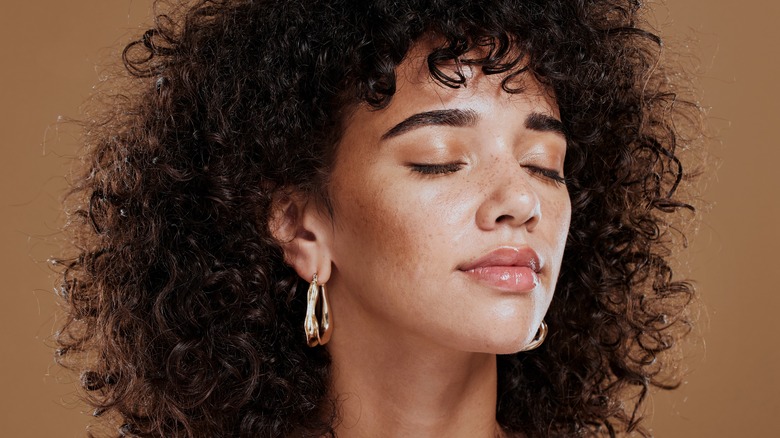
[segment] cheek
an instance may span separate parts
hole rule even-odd
[[[568,192],[564,192],[563,195],[556,197],[556,199],[551,206],[551,212],[555,226],[561,239],[565,240],[569,230],[571,215],[571,205]]]
[[[444,191],[428,188],[398,178],[379,180],[364,178],[360,184],[356,181],[341,186],[342,190],[338,195],[337,215],[335,219],[337,226],[337,247],[343,250],[336,256],[345,256],[343,249],[350,249],[349,257],[364,266],[380,264],[383,270],[396,272],[396,274],[418,278],[430,274],[429,267],[437,263],[443,263],[453,243],[467,228],[468,206],[456,190]]]
[[[548,229],[547,233],[549,244],[555,259],[556,270],[555,268],[556,275],[560,267],[560,263],[562,258],[569,230],[571,217],[571,206],[567,191],[560,196],[556,196],[548,203],[547,212],[543,211],[543,216],[545,216],[548,223]]]
[[[342,261],[362,266],[366,269],[374,270],[374,266],[387,271],[393,271],[399,268],[399,262],[409,258],[411,252],[420,240],[414,232],[417,227],[416,218],[403,208],[404,202],[388,189],[387,184],[373,184],[368,178],[361,181],[345,181],[334,197],[334,218],[336,226],[334,262]]]

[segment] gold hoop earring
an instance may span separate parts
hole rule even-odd
[[[543,319],[536,335],[532,341],[521,350],[521,352],[529,351],[535,349],[541,345],[544,341],[548,333],[548,329],[547,325]]]
[[[318,285],[316,273],[313,278],[307,293],[307,309],[304,324],[304,329],[307,340],[307,344],[312,347],[319,345],[325,345],[329,340],[331,336],[333,327],[331,321],[330,309],[326,291],[325,284]],[[318,303],[322,319],[318,321],[317,314]],[[320,294],[322,299],[320,304]]]

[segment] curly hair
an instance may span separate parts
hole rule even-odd
[[[678,186],[688,179],[680,160],[680,120],[698,118],[699,107],[678,97],[672,76],[660,64],[661,40],[644,26],[639,0],[392,0],[199,0],[193,5],[172,6],[157,15],[154,26],[123,50],[127,81],[86,125],[84,165],[69,195],[69,225],[76,253],[59,259],[66,316],[57,337],[59,363],[79,371],[86,398],[98,416],[120,418],[119,436],[209,437],[302,436],[334,435],[337,407],[328,392],[330,358],[325,348],[308,348],[301,335],[306,285],[283,261],[282,249],[269,232],[269,212],[275,195],[291,188],[327,199],[328,175],[347,113],[361,102],[382,109],[394,97],[397,68],[413,44],[428,33],[442,41],[426,58],[432,78],[451,88],[465,85],[465,75],[441,67],[453,61],[479,66],[485,74],[505,74],[504,91],[515,93],[509,78],[528,73],[554,92],[568,141],[565,169],[572,208],[572,220],[557,288],[546,319],[551,332],[545,345],[531,352],[498,356],[497,420],[505,431],[531,437],[609,435],[625,432],[649,433],[640,426],[642,402],[651,387],[673,388],[667,356],[691,324],[687,309],[695,291],[690,283],[674,279],[670,265],[676,217],[691,206],[679,198]]]

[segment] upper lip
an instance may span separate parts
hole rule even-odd
[[[457,268],[462,271],[467,271],[479,268],[494,266],[522,266],[529,267],[538,274],[541,269],[541,265],[539,257],[533,249],[527,246],[516,247],[512,246],[504,246],[491,251],[486,254],[464,264]]]

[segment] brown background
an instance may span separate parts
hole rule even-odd
[[[780,318],[780,291],[777,286],[780,203],[777,164],[780,152],[776,139],[780,124],[780,61],[777,57],[779,5],[768,1],[677,1],[667,6],[656,4],[655,19],[664,33],[683,48],[689,42],[698,71],[703,103],[710,108],[709,123],[717,140],[710,144],[711,154],[722,163],[703,195],[713,203],[689,252],[684,256],[698,285],[705,308],[688,352],[686,383],[680,390],[654,396],[649,409],[655,414],[649,423],[658,437],[754,437],[775,436],[780,388],[778,377],[779,349],[777,323]],[[97,65],[114,63],[117,48],[149,17],[149,0],[5,1],[0,14],[0,140],[0,240],[3,287],[0,304],[0,437],[82,437],[89,418],[75,397],[73,379],[53,366],[49,338],[54,326],[53,276],[45,260],[57,250],[60,198],[66,184],[64,177],[77,146],[75,127],[56,123],[59,115],[75,117],[102,72]]]

